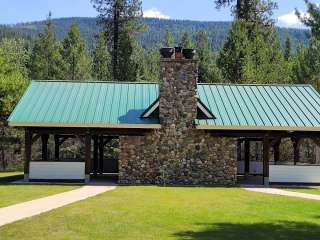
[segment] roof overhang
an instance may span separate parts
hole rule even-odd
[[[243,126],[237,125],[239,126],[229,125],[223,125],[225,126],[219,125],[198,125],[197,124],[196,129],[205,130],[237,130],[237,131],[241,130],[246,131],[286,131],[305,132],[319,132],[320,135],[320,126],[314,127],[302,127],[296,126],[298,127],[288,126]]]
[[[91,124],[71,123],[61,123],[47,122],[9,122],[8,125],[12,127],[36,127],[57,128],[105,128],[126,129],[160,129],[162,125],[158,124]]]

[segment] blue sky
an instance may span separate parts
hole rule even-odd
[[[49,11],[52,11],[54,18],[75,16],[90,17],[97,15],[89,0],[4,0],[0,0],[0,7],[1,11],[0,18],[0,24],[9,24],[32,21],[45,19]],[[200,20],[213,21],[227,21],[233,19],[230,13],[230,9],[216,10],[213,5],[214,0],[143,0],[143,8],[145,16],[162,18]],[[277,21],[277,25],[287,27],[302,27],[294,15],[294,9],[297,8],[302,11],[305,11],[305,5],[303,0],[278,0],[279,9],[275,13],[274,17]]]

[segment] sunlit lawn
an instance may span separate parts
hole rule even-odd
[[[170,187],[166,188],[160,187],[118,187],[117,189],[97,196],[23,221],[0,227],[0,233],[1,239],[44,239],[48,240],[67,239],[113,239],[143,240],[158,239],[215,240],[276,240],[319,239],[320,233],[320,201],[308,200],[256,193],[237,188],[196,188],[184,187],[178,188]]]
[[[46,185],[25,185],[5,184],[1,184],[0,182],[0,208],[3,207],[18,203],[35,199],[47,196],[66,191],[72,190],[78,188],[78,186],[68,186]],[[0,239],[2,240],[1,237],[1,233],[0,235]]]
[[[23,178],[23,173],[21,172],[0,172],[0,179],[10,177],[15,177],[17,176]]]

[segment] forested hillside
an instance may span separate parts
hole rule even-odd
[[[164,37],[166,29],[173,33],[177,43],[179,41],[183,32],[190,32],[195,40],[196,33],[200,30],[206,30],[211,43],[212,50],[217,50],[221,48],[226,38],[231,27],[231,22],[207,22],[184,20],[173,20],[151,19],[143,19],[143,22],[147,29],[139,38],[141,45],[146,49],[156,46]],[[67,34],[69,27],[75,21],[79,26],[81,34],[90,49],[93,49],[95,41],[94,37],[99,31],[99,27],[97,26],[95,18],[69,18],[53,19],[58,40],[62,40]],[[6,36],[10,37],[15,35],[28,36],[34,38],[43,31],[46,25],[46,21],[40,21],[38,22],[24,23],[11,26],[4,26],[0,27],[0,39]],[[292,40],[294,50],[298,44],[306,44],[307,40],[307,31],[305,30],[296,29],[278,28],[279,38],[283,47],[285,42],[288,35]]]

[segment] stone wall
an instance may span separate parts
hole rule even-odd
[[[199,185],[231,185],[236,183],[236,139],[228,138],[220,138],[214,137],[202,130],[197,130],[194,125],[194,121],[197,116],[197,80],[198,74],[197,61],[193,60],[184,60],[162,59],[160,69],[160,103],[159,116],[161,125],[161,129],[149,133],[145,136],[129,137],[121,137],[120,139],[119,182],[123,184],[176,184]]]

